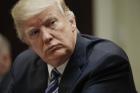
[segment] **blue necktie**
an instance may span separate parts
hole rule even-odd
[[[58,89],[59,81],[60,73],[55,69],[53,69],[51,73],[51,77],[50,82],[48,85],[47,90],[46,88],[45,93],[58,93]]]

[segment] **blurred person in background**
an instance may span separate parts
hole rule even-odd
[[[10,45],[8,41],[5,37],[0,34],[0,93],[4,93],[1,91],[5,91],[6,88],[8,83],[10,82],[9,79],[10,81],[9,77],[10,79],[9,74],[11,66],[11,60],[12,62],[11,56]]]

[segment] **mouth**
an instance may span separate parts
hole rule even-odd
[[[58,44],[57,45],[53,45],[48,47],[46,51],[50,53],[51,52],[53,52],[63,47],[61,46],[63,45]]]

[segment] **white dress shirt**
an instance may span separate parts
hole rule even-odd
[[[63,74],[66,66],[68,62],[68,60],[63,64],[61,65],[56,68],[57,70],[61,75],[59,79],[59,83],[60,82],[62,74]],[[48,85],[50,83],[51,73],[51,72],[54,68],[52,65],[48,64],[47,63],[49,76],[48,81]]]

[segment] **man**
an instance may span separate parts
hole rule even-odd
[[[2,93],[2,89],[4,92],[6,88],[8,83],[10,80],[8,74],[9,70],[10,72],[11,64],[11,59],[10,46],[6,38],[4,38],[0,33],[0,93]]]
[[[15,24],[19,38],[25,43],[29,46],[29,49],[20,54],[16,59],[12,70],[13,82],[9,91],[9,93],[136,93],[130,66],[128,59],[125,53],[118,46],[111,42],[103,39],[96,38],[91,36],[85,35],[80,34],[76,26],[75,18],[73,13],[65,4],[64,0],[20,0],[14,7],[12,10],[12,14]]]

